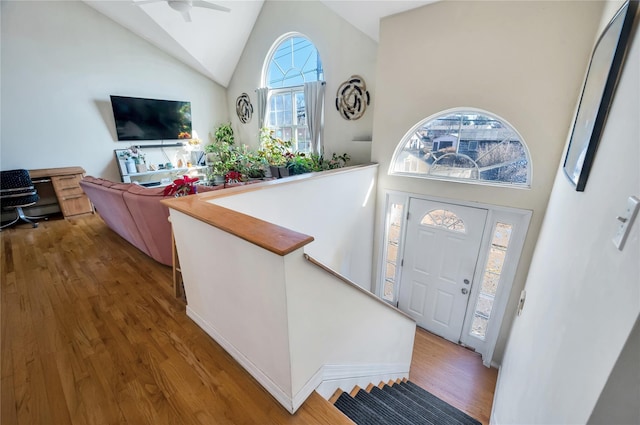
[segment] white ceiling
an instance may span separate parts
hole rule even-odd
[[[226,12],[194,7],[191,11],[192,22],[185,22],[181,14],[170,7],[166,1],[136,5],[136,0],[82,0],[88,5],[225,87],[228,85],[265,0],[208,0],[213,3],[229,8],[231,12]],[[379,29],[379,22],[381,18],[428,4],[436,0],[411,0],[407,1],[383,0],[319,0],[324,4],[377,42]]]

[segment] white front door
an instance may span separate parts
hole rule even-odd
[[[477,208],[411,198],[409,204],[409,214],[404,252],[403,272],[399,288],[398,307],[415,319],[418,325],[453,342],[459,342],[484,230],[487,214],[487,209]]]

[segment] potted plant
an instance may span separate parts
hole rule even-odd
[[[165,187],[163,192],[164,196],[172,196],[179,197],[197,193],[197,188],[195,184],[199,179],[190,177],[186,175],[182,178],[176,179],[169,185]]]
[[[235,141],[234,136],[234,132],[231,126],[231,123],[225,123],[227,124],[222,124],[215,129],[214,134],[215,140],[219,143],[224,143],[229,145],[233,145]]]
[[[307,173],[313,171],[313,161],[310,155],[301,152],[297,152],[290,156],[287,163],[287,167],[290,175],[295,175]]]
[[[282,177],[289,175],[286,167],[287,163],[287,154],[290,154],[292,145],[291,141],[285,141],[274,136],[274,131],[268,128],[262,128],[260,131],[260,149],[257,153],[266,160],[271,169],[271,173],[273,177]]]
[[[237,169],[245,178],[252,179],[260,179],[265,177],[267,169],[269,165],[266,158],[252,151],[244,144],[237,152]]]
[[[224,176],[230,171],[235,169],[237,161],[237,153],[234,144],[234,138],[233,131],[230,124],[223,124],[216,129],[213,136],[209,134],[211,143],[205,146],[204,150],[206,154],[206,162],[209,167],[210,180],[213,180],[215,184],[220,184],[224,183]]]

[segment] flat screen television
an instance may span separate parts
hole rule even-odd
[[[111,95],[111,101],[115,122],[118,141],[167,140],[173,140],[187,138],[191,138],[192,129],[191,112],[191,102],[182,101],[162,100],[117,96]]]

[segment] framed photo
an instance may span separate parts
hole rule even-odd
[[[599,140],[601,136],[624,58],[639,0],[628,0],[618,11],[604,30],[597,42],[592,54],[574,124],[564,164],[564,170],[569,179],[578,191],[584,191],[586,183],[594,158]]]

